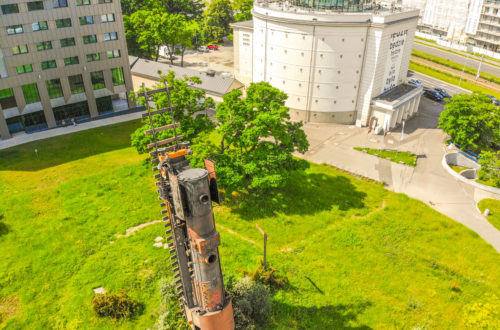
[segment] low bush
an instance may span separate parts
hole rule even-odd
[[[279,274],[279,271],[268,264],[264,267],[262,264],[254,271],[244,271],[244,274],[249,277],[256,282],[264,285],[271,289],[280,289],[284,288],[288,284],[288,280],[286,276]]]
[[[265,326],[268,321],[271,310],[271,303],[268,289],[263,284],[254,282],[250,277],[245,277],[238,280],[232,287],[227,288],[232,298],[232,302],[236,329],[253,329]]]
[[[130,318],[134,316],[137,312],[139,308],[139,304],[135,300],[131,298],[124,292],[121,292],[116,294],[97,294],[92,297],[93,308],[95,313],[100,317],[111,317],[115,319],[126,318]]]
[[[183,316],[179,303],[177,299],[176,288],[174,279],[169,279],[163,278],[159,284],[159,290],[161,302],[159,317],[154,325],[154,330],[188,330],[190,328]]]
[[[479,180],[483,183],[491,186],[500,188],[500,151],[495,152],[491,151],[484,151],[480,153],[479,163],[481,166],[481,168],[478,172]]]

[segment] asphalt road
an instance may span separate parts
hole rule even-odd
[[[470,91],[451,84],[445,82],[435,78],[416,72],[414,72],[411,77],[416,78],[421,81],[424,86],[424,87],[429,88],[433,88],[431,89],[438,87],[442,88],[447,91],[450,95],[452,95],[460,93],[466,93],[470,94],[471,92]]]
[[[479,65],[480,61],[473,58],[469,58],[438,49],[418,43],[414,42],[413,49],[446,59],[453,61],[462,65],[466,62],[466,66],[477,69]],[[483,62],[481,67],[481,71],[500,77],[500,68]]]

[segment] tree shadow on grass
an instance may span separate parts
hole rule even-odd
[[[8,226],[3,222],[2,221],[4,217],[3,215],[0,215],[0,237],[4,235],[8,234],[9,230]]]
[[[364,325],[355,325],[359,315],[363,313],[366,309],[372,305],[370,302],[363,302],[356,304],[343,304],[318,307],[312,307],[296,306],[280,302],[273,302],[273,312],[275,319],[286,323],[274,324],[280,328],[313,329],[371,329],[371,327]]]
[[[140,126],[140,122],[137,120],[130,121],[96,128],[64,135],[43,139],[0,150],[0,171],[8,170],[21,171],[36,171],[55,166],[65,163],[99,154],[130,147],[130,136],[136,128]],[[73,127],[67,127],[69,132]]]
[[[238,196],[232,196],[227,199],[226,205],[232,209],[232,212],[238,214],[243,220],[252,220],[260,218],[273,216],[277,213],[282,213],[288,215],[301,215],[314,214],[320,211],[325,211],[330,210],[335,207],[342,211],[346,211],[350,209],[359,209],[365,207],[364,200],[366,193],[357,190],[348,177],[341,175],[329,175],[318,173],[295,172],[284,187],[280,189],[276,189],[260,193],[243,193]]]

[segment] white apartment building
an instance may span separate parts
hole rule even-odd
[[[356,1],[346,2],[333,0],[321,1],[298,0],[293,2],[283,1],[258,1],[254,3],[253,21],[234,23],[234,35],[235,77],[243,83],[265,81],[288,94],[287,104],[292,119],[307,122],[332,122],[364,126],[376,123],[386,131],[394,127],[417,111],[423,89],[405,84],[414,35],[419,14],[418,10],[402,11],[392,11],[387,8],[372,7],[372,1]]]

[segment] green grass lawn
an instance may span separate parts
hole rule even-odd
[[[457,86],[459,85],[463,88],[473,92],[480,92],[486,94],[495,96],[496,98],[500,98],[500,93],[477,85],[463,78],[460,84],[460,77],[428,66],[417,63],[413,61],[410,61],[409,69],[415,71],[428,75],[435,78]]]
[[[417,155],[412,153],[393,150],[374,149],[370,148],[354,147],[355,150],[366,152],[371,155],[376,155],[382,158],[392,160],[390,161],[398,163],[402,162],[406,165],[416,167]]]
[[[450,166],[455,172],[459,173],[463,171],[463,170],[470,169],[469,167],[465,167],[456,165],[450,165]]]
[[[478,203],[478,207],[483,214],[486,208],[490,210],[490,214],[487,218],[491,224],[497,228],[499,231],[500,229],[500,200],[492,199],[483,199]]]
[[[222,241],[220,251],[223,271],[226,277],[241,276],[241,269],[256,269],[262,253],[262,235],[255,227],[256,223],[268,233],[268,261],[288,277],[291,285],[273,296],[273,310],[268,327],[281,329],[398,328],[475,328],[485,324],[493,328],[499,328],[500,255],[472,231],[431,209],[423,203],[384,189],[381,185],[363,181],[341,173],[326,165],[311,165],[307,172],[294,174],[284,189],[263,194],[232,194],[222,206],[215,207],[215,215]],[[0,151],[0,328],[19,329],[84,329],[150,329],[156,320],[159,303],[157,285],[160,278],[170,275],[170,262],[167,250],[153,247],[154,239],[165,231],[161,223],[149,226],[126,238],[116,238],[128,228],[161,217],[150,166],[143,166],[143,157],[129,147],[128,135],[139,123],[131,122],[55,138]],[[102,285],[109,293],[123,289],[143,306],[143,312],[132,320],[114,321],[95,317],[91,305],[92,289]],[[38,159],[33,152],[36,147],[40,151]]]

